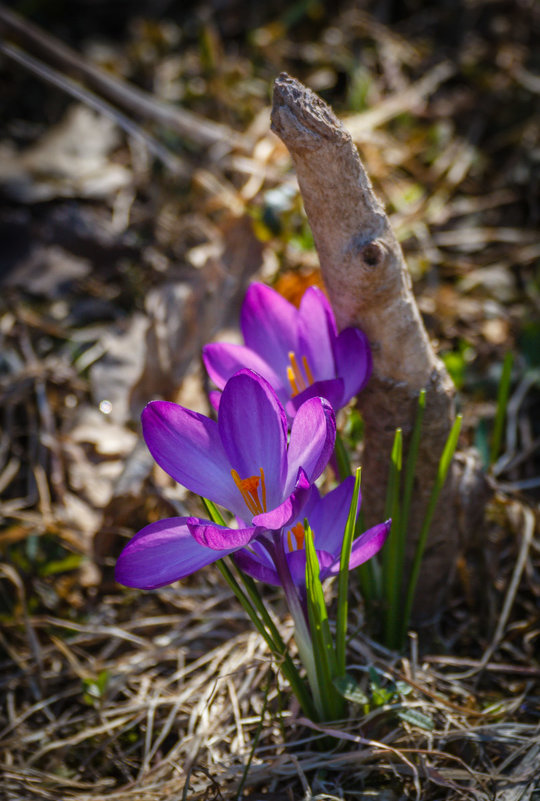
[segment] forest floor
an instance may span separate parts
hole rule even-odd
[[[533,0],[419,4],[412,2],[276,2],[136,3],[37,2],[10,4],[42,30],[29,33],[0,5],[0,418],[0,798],[127,801],[337,798],[396,800],[400,798],[540,800],[540,546],[537,525],[540,495],[540,12]],[[149,521],[196,509],[196,501],[154,466],[140,435],[139,413],[148,400],[160,396],[208,413],[200,348],[213,337],[233,337],[244,290],[252,279],[267,281],[294,302],[309,284],[320,282],[317,256],[287,151],[268,126],[272,83],[281,70],[296,76],[326,99],[348,127],[405,252],[418,303],[430,338],[454,379],[464,420],[460,448],[479,448],[493,494],[475,552],[456,554],[458,566],[445,609],[411,637],[405,654],[390,653],[366,635],[358,587],[352,582],[353,630],[348,651],[372,700],[331,726],[337,746],[320,749],[322,733],[302,718],[265,646],[217,571],[209,568],[176,585],[151,592],[133,591],[114,583],[114,561],[129,537]],[[505,431],[498,458],[489,457],[499,378],[507,352],[515,355]],[[285,640],[292,628],[276,590],[264,591]]]

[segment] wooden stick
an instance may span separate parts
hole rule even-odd
[[[306,212],[312,229],[324,279],[339,327],[356,326],[364,329],[371,343],[374,363],[373,377],[358,399],[365,423],[365,442],[362,489],[364,514],[370,525],[382,519],[390,453],[395,429],[400,426],[406,435],[412,430],[419,390],[427,389],[427,399],[417,472],[407,551],[410,560],[415,547],[427,499],[432,486],[440,456],[454,418],[454,388],[445,368],[431,347],[412,292],[411,280],[400,248],[383,208],[375,196],[370,182],[350,135],[328,106],[314,93],[286,74],[281,74],[275,82],[271,126],[288,148],[295,166]],[[459,493],[454,469],[441,496],[432,529],[419,584],[422,596],[416,606],[432,614],[436,605],[433,601],[448,584],[459,544],[458,505],[456,499]]]

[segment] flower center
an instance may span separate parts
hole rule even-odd
[[[314,383],[314,378],[305,355],[301,359],[303,371],[298,362],[294,352],[290,350],[289,355],[290,364],[287,368],[287,375],[291,386],[292,396],[293,398],[309,386]]]
[[[266,500],[266,491],[264,470],[260,467],[260,476],[253,476],[241,479],[237,471],[232,468],[231,473],[232,477],[247,507],[253,516],[255,516],[267,511]],[[259,494],[259,487],[260,489],[260,497]]]
[[[287,539],[289,547],[289,551],[295,550],[292,541],[292,537],[294,537],[296,544],[296,550],[301,550],[304,546],[305,535],[304,528],[302,523],[298,523],[288,531],[287,535]]]

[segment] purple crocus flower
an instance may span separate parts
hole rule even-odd
[[[312,397],[298,410],[287,442],[287,419],[283,408],[269,383],[250,370],[244,369],[235,374],[226,384],[222,395],[217,422],[176,404],[163,401],[150,402],[142,414],[143,435],[154,459],[170,476],[190,490],[228,509],[241,521],[240,528],[233,529],[195,518],[173,518],[150,524],[133,537],[121,554],[116,564],[116,579],[125,585],[146,589],[162,586],[182,578],[263,536],[267,537],[287,526],[299,516],[309,497],[312,484],[324,469],[333,450],[335,438],[335,418],[330,404],[324,398]]]
[[[322,497],[316,487],[312,487],[312,492],[308,501],[301,514],[301,519],[297,519],[284,528],[282,534],[282,544],[292,580],[299,587],[305,587],[306,557],[304,547],[304,526],[303,522],[306,518],[313,533],[315,547],[320,567],[320,581],[339,573],[341,552],[344,533],[354,490],[354,477],[348,477],[337,488]],[[273,585],[280,585],[282,581],[277,571],[274,559],[265,546],[264,538],[262,541],[255,540],[247,547],[236,552],[234,558],[241,569],[254,578]],[[357,567],[371,558],[382,548],[390,532],[391,520],[372,527],[353,541],[349,565],[350,570]]]
[[[324,293],[314,286],[305,291],[299,310],[271,288],[259,283],[254,283],[248,288],[242,308],[240,324],[246,345],[215,343],[203,347],[203,359],[209,375],[219,389],[223,389],[228,379],[243,367],[252,369],[265,378],[275,390],[288,415],[292,419],[303,402],[310,397],[321,396],[327,398],[335,410],[342,407],[363,388],[371,375],[372,365],[371,350],[365,334],[357,328],[347,328],[338,334],[333,311]],[[219,404],[219,393],[212,393],[212,403]]]

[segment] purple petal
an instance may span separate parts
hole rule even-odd
[[[286,557],[293,581],[297,585],[304,586],[306,582],[306,556],[304,548],[287,553]],[[318,550],[316,551],[320,567],[320,576],[321,580],[327,576],[329,567],[333,564],[334,558],[331,554]]]
[[[310,502],[309,507],[306,511],[306,516],[314,535],[316,548],[333,554],[334,558],[340,554],[347,519],[354,489],[355,479],[351,476],[346,479],[336,488],[322,497],[315,503]]]
[[[267,380],[277,393],[284,388],[282,382],[274,370],[254,351],[250,348],[240,345],[221,343],[213,343],[203,347],[203,361],[210,378],[222,390],[227,381],[235,374],[244,368],[249,369],[257,373]]]
[[[219,407],[221,399],[222,392],[218,390],[211,390],[208,394],[209,401],[213,409],[217,412],[219,411]]]
[[[289,363],[289,352],[298,350],[297,330],[298,326],[298,310],[274,290],[260,283],[253,283],[247,290],[241,313],[241,327],[246,345],[261,356],[281,378],[284,383],[287,379],[286,368]]]
[[[163,401],[152,401],[144,410],[142,414],[143,434],[149,449],[157,463],[174,479],[188,489],[228,508],[237,500],[238,493],[230,474],[230,465],[219,435],[217,424],[208,418],[174,403]]]
[[[127,586],[143,589],[152,589],[169,584],[190,574],[228,554],[230,550],[216,551],[202,546],[193,539],[186,523],[187,517],[161,520],[151,524],[139,531],[124,548],[117,561],[115,569],[115,580]]]
[[[284,498],[283,487],[285,482],[286,468],[287,417],[274,391],[264,379],[248,370],[242,370],[229,380],[222,394],[218,419],[218,427],[222,442],[230,464],[238,473],[241,479],[260,475],[260,469],[264,471],[266,490],[266,508],[271,509],[280,504]],[[239,509],[238,502],[232,507],[227,507],[242,516],[245,512],[243,499]],[[236,498],[241,499],[238,489]]]
[[[323,397],[328,400],[334,410],[336,411],[343,406],[342,399],[344,395],[344,382],[342,378],[321,381],[317,381],[298,394],[292,397],[287,403],[285,408],[290,417],[293,418],[300,407],[305,401],[312,397]]]
[[[299,522],[303,524],[304,518],[310,519],[313,514],[314,509],[317,507],[321,499],[321,495],[316,485],[312,484],[312,489],[307,502],[302,510],[301,518],[292,520],[291,526]]]
[[[269,556],[265,557],[261,554],[252,552],[246,549],[242,549],[234,553],[233,559],[240,568],[240,569],[252,577],[262,582],[276,586],[280,586],[281,583],[279,579],[278,574]]]
[[[337,334],[335,319],[329,302],[322,290],[316,287],[310,287],[304,294],[300,305],[299,316],[299,349],[301,355],[305,355],[315,379],[322,380],[334,378],[336,374],[334,355],[334,344]]]
[[[361,391],[371,376],[372,370],[372,355],[368,339],[362,331],[356,328],[347,328],[340,333],[335,343],[336,374],[344,380],[345,384],[342,402],[343,406],[353,397]]]
[[[287,488],[295,481],[299,468],[303,468],[312,484],[323,471],[333,451],[336,431],[335,417],[331,405],[324,398],[310,398],[299,409],[293,421],[291,431],[288,453],[288,465]]]
[[[352,570],[370,559],[382,548],[390,532],[391,519],[383,523],[375,526],[365,532],[353,542],[349,564],[349,570]],[[339,555],[334,563],[327,570],[324,575],[324,579],[325,577],[339,573],[340,563]]]
[[[257,536],[264,533],[265,529],[251,526],[241,529],[233,529],[195,518],[187,518],[187,526],[192,536],[199,545],[214,551],[220,551],[225,549],[227,553],[245,546],[248,544]]]
[[[253,518],[253,523],[258,526],[262,526],[267,530],[278,530],[285,526],[298,517],[308,501],[312,487],[304,472],[301,468],[298,472],[297,479],[294,490],[288,498],[276,508],[268,512],[259,515]]]

